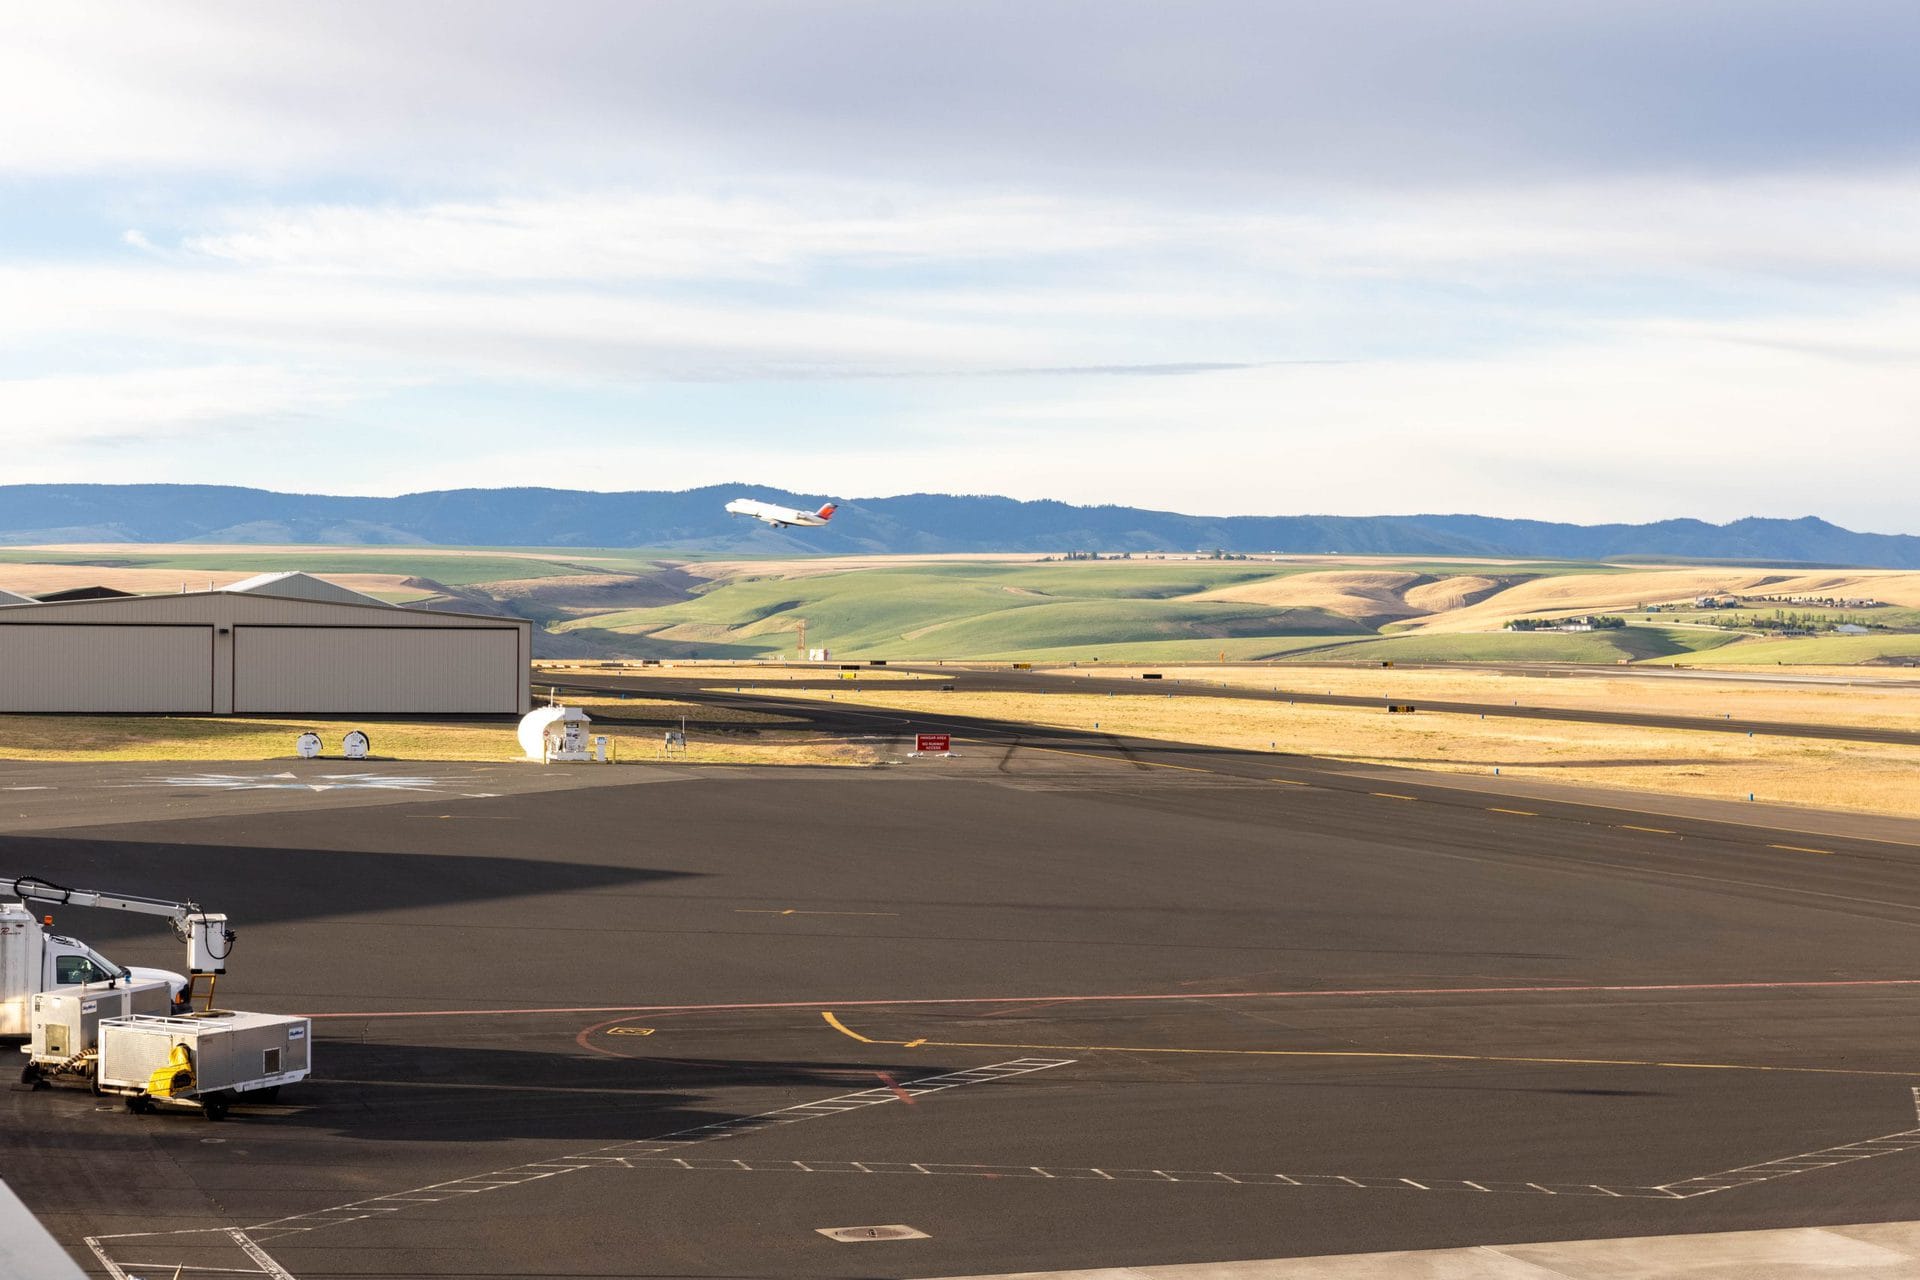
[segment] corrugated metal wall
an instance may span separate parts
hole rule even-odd
[[[0,710],[121,713],[156,712],[211,712],[214,708],[213,677],[214,626],[66,625],[18,624],[0,627]]]
[[[521,650],[518,628],[453,627],[438,629],[417,625],[408,627],[321,627],[237,625],[233,637],[233,710],[238,713],[288,713],[325,710],[343,713],[519,713],[527,659]]]
[[[215,592],[64,603],[0,606],[0,712],[56,711],[143,712],[426,713],[523,713],[530,704],[531,623],[521,619]]]

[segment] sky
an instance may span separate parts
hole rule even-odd
[[[15,6],[0,69],[0,483],[179,481],[359,495],[522,484],[619,491],[745,482],[842,497],[954,491],[1223,514],[1454,512],[1580,521],[1818,515],[1857,529],[1920,534],[1920,5],[1744,0],[1017,0],[780,0],[121,4]]]

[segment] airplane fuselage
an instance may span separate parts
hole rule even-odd
[[[739,498],[727,503],[725,509],[729,515],[754,518],[775,528],[788,527],[817,527],[826,525],[836,509],[835,504],[829,503],[812,512],[785,507],[747,498]]]

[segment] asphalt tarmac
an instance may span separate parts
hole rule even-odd
[[[90,887],[195,898],[232,916],[240,935],[222,1005],[316,1015],[316,1079],[217,1125],[190,1115],[135,1116],[79,1090],[0,1093],[0,1158],[11,1186],[99,1275],[170,1276],[178,1263],[294,1277],[936,1276],[1911,1219],[1919,1164],[1920,830],[1807,839],[1793,831],[1395,781],[1312,761],[982,724],[956,755],[877,769],[522,768],[566,783],[365,796],[360,789],[221,788],[127,787],[92,826],[18,819],[0,841],[0,867]],[[177,944],[147,921],[77,910],[59,922],[123,962],[178,966]],[[96,765],[33,781],[83,804]],[[897,1225],[925,1236],[834,1241],[822,1229]],[[208,766],[222,777],[300,775],[300,766]]]

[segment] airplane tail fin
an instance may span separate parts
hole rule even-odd
[[[832,503],[827,503],[817,510],[816,515],[823,520],[830,520],[837,509],[837,505]]]

